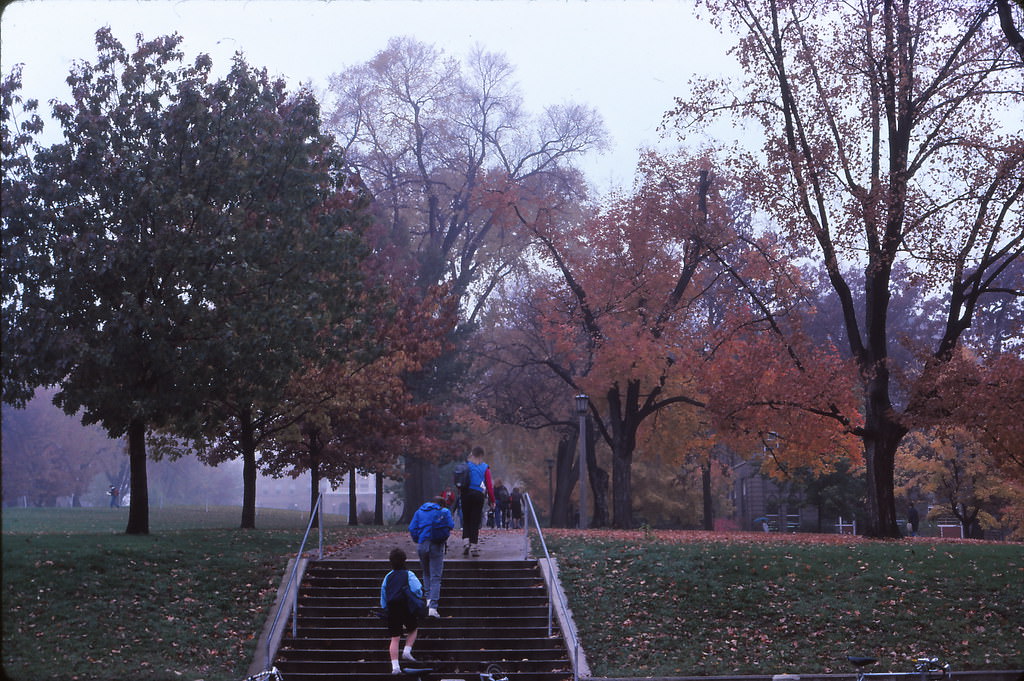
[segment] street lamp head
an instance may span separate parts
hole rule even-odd
[[[587,395],[580,393],[575,396],[576,410],[579,415],[585,415],[588,410],[588,405],[589,399]]]

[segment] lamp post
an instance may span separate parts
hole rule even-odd
[[[547,468],[549,480],[549,525],[551,525],[553,518],[553,469],[555,460],[551,458],[547,458],[545,461]]]
[[[576,409],[579,419],[579,528],[584,530],[588,528],[587,509],[587,486],[586,445],[586,417],[589,399],[587,395],[582,393],[575,396]]]

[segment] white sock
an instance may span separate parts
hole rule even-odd
[[[395,660],[392,661],[392,666],[393,670],[400,670],[400,666],[399,661]]]
[[[411,647],[407,646],[405,646],[403,650],[403,655],[407,657],[411,657],[412,653],[412,651]]]

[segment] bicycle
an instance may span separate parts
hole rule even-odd
[[[869,677],[880,676],[890,677],[894,676],[905,677],[915,676],[921,681],[945,681],[949,676],[949,664],[940,664],[939,658],[917,658],[913,660],[915,672],[876,674],[867,673],[866,667],[876,662],[877,658],[862,656],[847,656],[847,660],[857,668],[856,681],[869,681]]]
[[[507,674],[505,674],[499,665],[492,663],[486,667],[485,671],[478,673],[479,681],[509,681]],[[429,667],[418,668],[404,667],[401,670],[401,675],[408,678],[410,677],[415,678],[421,681],[425,678],[434,673],[434,669]]]
[[[284,681],[283,677],[276,667],[270,667],[270,668],[253,675],[248,676],[242,681]]]
[[[490,664],[485,670],[479,674],[479,681],[509,681],[507,674],[506,675],[498,664]]]

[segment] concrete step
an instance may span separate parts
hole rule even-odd
[[[507,597],[493,596],[467,597],[451,596],[442,590],[438,609],[444,608],[447,617],[470,615],[489,612],[501,615],[514,607],[517,613],[534,614],[547,612],[547,598],[540,596]],[[358,619],[366,616],[369,608],[380,607],[379,599],[331,597],[300,597],[298,605],[305,615],[314,616],[328,616]]]
[[[282,667],[278,667],[287,681],[404,681],[418,677],[391,674],[388,665],[384,671],[363,671],[341,672],[308,670],[300,672]],[[439,669],[428,675],[419,678],[423,681],[479,681],[481,672],[486,669],[486,665],[478,668],[449,670]],[[573,673],[569,670],[560,672],[505,672],[509,681],[570,681]]]
[[[455,679],[479,681],[479,675],[489,664],[500,663],[511,681],[563,681],[572,677],[572,668],[558,627],[549,630],[549,608],[545,584],[534,561],[464,561],[445,565],[440,606],[442,617],[423,620],[413,653],[435,669],[429,680]],[[282,641],[275,663],[288,681],[364,680],[405,678],[391,675],[383,621],[371,613],[379,606],[380,581],[391,568],[385,560],[348,561],[326,560],[309,563],[298,598],[298,636],[292,639],[290,628]],[[418,563],[410,563],[408,568],[422,576]]]
[[[498,631],[515,630],[525,632],[532,631],[546,634],[548,622],[545,608],[543,612],[539,612],[532,616],[495,614],[476,617],[451,617],[445,609],[439,619],[429,618],[420,625],[420,629],[425,632],[436,632],[438,636],[451,631],[467,632],[476,631]],[[299,631],[310,632],[317,628],[333,632],[332,637],[357,635],[369,631],[376,633],[383,623],[377,618],[346,619],[340,620],[329,616],[317,617],[307,617],[304,612],[300,617]]]
[[[375,648],[343,649],[333,649],[330,641],[323,641],[322,647],[301,647],[301,658],[296,655],[295,660],[360,662],[370,660],[388,661],[387,651],[380,649],[379,639]],[[475,661],[479,658],[479,648],[465,649],[458,647],[458,642],[437,643],[432,641],[425,641],[417,644],[416,654],[418,659],[434,662],[443,660],[447,662],[456,661],[462,662]],[[562,662],[559,658],[563,651],[554,645],[543,649],[537,649],[522,647],[501,650],[496,647],[492,652],[494,658],[499,662],[511,660],[520,661],[539,661],[558,664]]]
[[[526,651],[531,650],[564,651],[564,646],[561,640],[538,636],[535,630],[528,631],[511,629],[504,631],[499,635],[493,634],[474,636],[472,632],[446,632],[443,638],[434,638],[425,630],[421,631],[422,639],[416,641],[416,649],[450,650],[467,649],[479,651],[484,650]],[[323,629],[304,629],[300,627],[298,639],[287,639],[281,650],[294,651],[309,649],[330,649],[356,651],[386,650],[386,646],[381,646],[381,641],[388,642],[386,636],[370,636],[364,631],[361,636],[336,636],[335,632],[358,633],[351,630]]]

